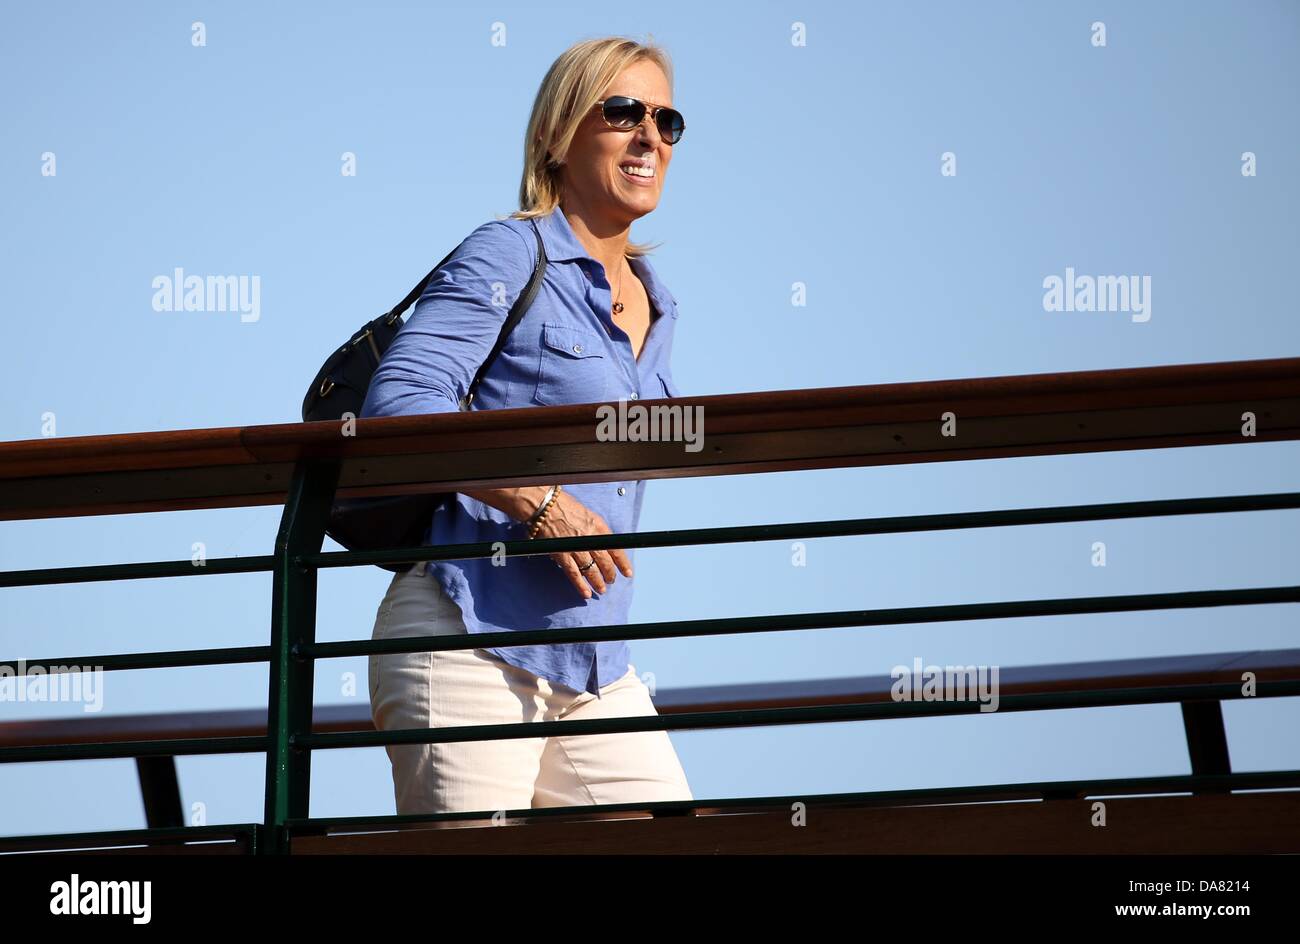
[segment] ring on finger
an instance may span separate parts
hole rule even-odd
[[[588,563],[588,564],[580,568],[580,572],[584,573],[596,565],[596,560],[593,555],[593,557]]]

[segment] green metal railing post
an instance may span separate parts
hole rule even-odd
[[[339,474],[339,462],[303,460],[297,464],[284,507],[274,553],[268,711],[268,752],[267,756],[264,842],[257,851],[264,854],[287,854],[288,840],[284,826],[288,819],[309,816],[311,751],[290,746],[292,736],[311,733],[315,660],[299,658],[300,646],[314,642],[317,593],[317,568],[296,562],[298,554],[321,551]]]

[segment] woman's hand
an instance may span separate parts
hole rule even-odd
[[[625,551],[621,549],[577,552],[556,552],[549,556],[565,573],[584,598],[590,598],[593,591],[603,594],[620,572],[628,578],[632,578],[632,567]],[[613,533],[605,520],[564,490],[559,490],[537,534],[540,539]],[[545,486],[522,487],[465,491],[467,495],[506,513],[517,521],[526,521],[537,509],[549,489]],[[594,560],[596,566],[588,566]]]
[[[628,578],[632,578],[632,567],[624,549],[616,549],[554,553],[549,556],[566,574],[584,598],[591,598],[592,592],[605,593],[607,585],[616,581],[619,571]],[[567,491],[561,490],[554,499],[535,537],[542,538],[556,538],[613,533],[604,519],[571,496]]]

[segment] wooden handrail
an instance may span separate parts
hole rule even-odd
[[[1039,693],[1240,682],[1242,671],[1252,671],[1259,681],[1300,680],[1300,649],[1215,653],[1180,656],[1010,667],[999,670],[999,696]],[[0,723],[0,746],[22,746],[156,740],[186,737],[223,737],[264,736],[267,732],[266,709],[231,710],[76,717]],[[653,697],[661,715],[712,710],[749,709],[889,701],[893,678],[887,675],[780,682],[770,682],[662,690]],[[316,705],[313,715],[313,733],[373,730],[369,704]]]
[[[1242,413],[1256,415],[1255,442],[1300,439],[1300,358],[1275,359],[645,400],[636,405],[703,408],[703,449],[690,453],[681,442],[599,441],[593,404],[359,419],[353,436],[343,436],[337,422],[317,422],[0,442],[0,520],[11,520],[283,503],[295,462],[311,458],[340,459],[339,496],[356,497],[563,481],[578,483],[1250,442],[1242,433]],[[945,412],[956,416],[956,436],[945,436],[940,423]]]

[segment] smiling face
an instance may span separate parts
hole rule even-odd
[[[561,175],[565,206],[581,208],[589,218],[603,218],[615,227],[624,227],[657,207],[673,148],[661,136],[649,112],[635,130],[618,130],[607,126],[597,105],[584,118],[571,144]],[[672,106],[672,100],[667,78],[659,66],[647,59],[632,64],[611,82],[600,98],[626,96],[643,101]],[[628,174],[622,166],[630,163],[641,164],[641,175]]]

